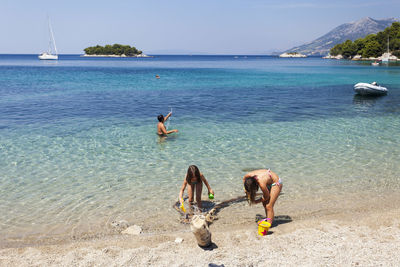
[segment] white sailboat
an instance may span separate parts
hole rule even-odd
[[[49,47],[47,52],[44,52],[37,57],[41,60],[58,60],[58,55],[55,41],[49,18],[48,18],[49,36]]]
[[[389,61],[390,54],[389,51],[389,38],[388,36],[387,47],[387,52],[382,55],[382,62],[388,63]]]

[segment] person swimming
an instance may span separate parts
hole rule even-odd
[[[168,119],[172,114],[172,112],[168,113],[165,117],[161,114],[157,116],[158,120],[159,121],[157,125],[157,134],[160,136],[166,136],[169,134],[178,132],[178,130],[176,129],[171,130],[167,130],[164,124],[164,122],[168,120]]]

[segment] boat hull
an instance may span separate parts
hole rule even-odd
[[[357,94],[362,95],[386,95],[387,93],[387,88],[377,85],[370,84],[366,83],[359,83],[354,86],[354,90]]]
[[[42,54],[37,57],[41,60],[58,60],[58,55],[44,54]]]

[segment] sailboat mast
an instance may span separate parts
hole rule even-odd
[[[47,16],[48,27],[49,35],[48,39],[49,41],[48,52],[44,52],[37,57],[41,60],[58,60],[58,54],[55,42],[55,40],[53,32],[51,25],[49,16]]]
[[[388,35],[387,44],[387,53],[389,53],[389,37]]]
[[[55,40],[52,29],[50,22],[49,16],[48,18],[48,22],[49,30],[51,38],[50,43],[52,43],[54,47],[55,52],[56,56],[58,54],[56,46]]]

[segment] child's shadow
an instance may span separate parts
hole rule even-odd
[[[187,208],[187,212],[183,212],[180,208],[180,202],[178,201],[174,203],[173,207],[182,215],[181,222],[185,224],[190,223],[192,216],[200,211],[203,215],[210,216],[206,218],[208,223],[211,224],[214,220],[218,219],[217,215],[222,209],[231,205],[245,201],[247,200],[246,196],[240,196],[235,198],[234,198],[217,203],[212,201],[207,200],[203,200],[202,203],[202,208],[203,209],[199,210],[196,205],[193,205],[193,208]]]
[[[224,208],[228,207],[234,204],[242,202],[247,200],[246,196],[241,196],[234,198],[218,203],[213,202],[209,201],[203,201],[203,212],[210,216],[208,223],[211,224],[214,220],[218,219],[217,216],[220,211]]]

